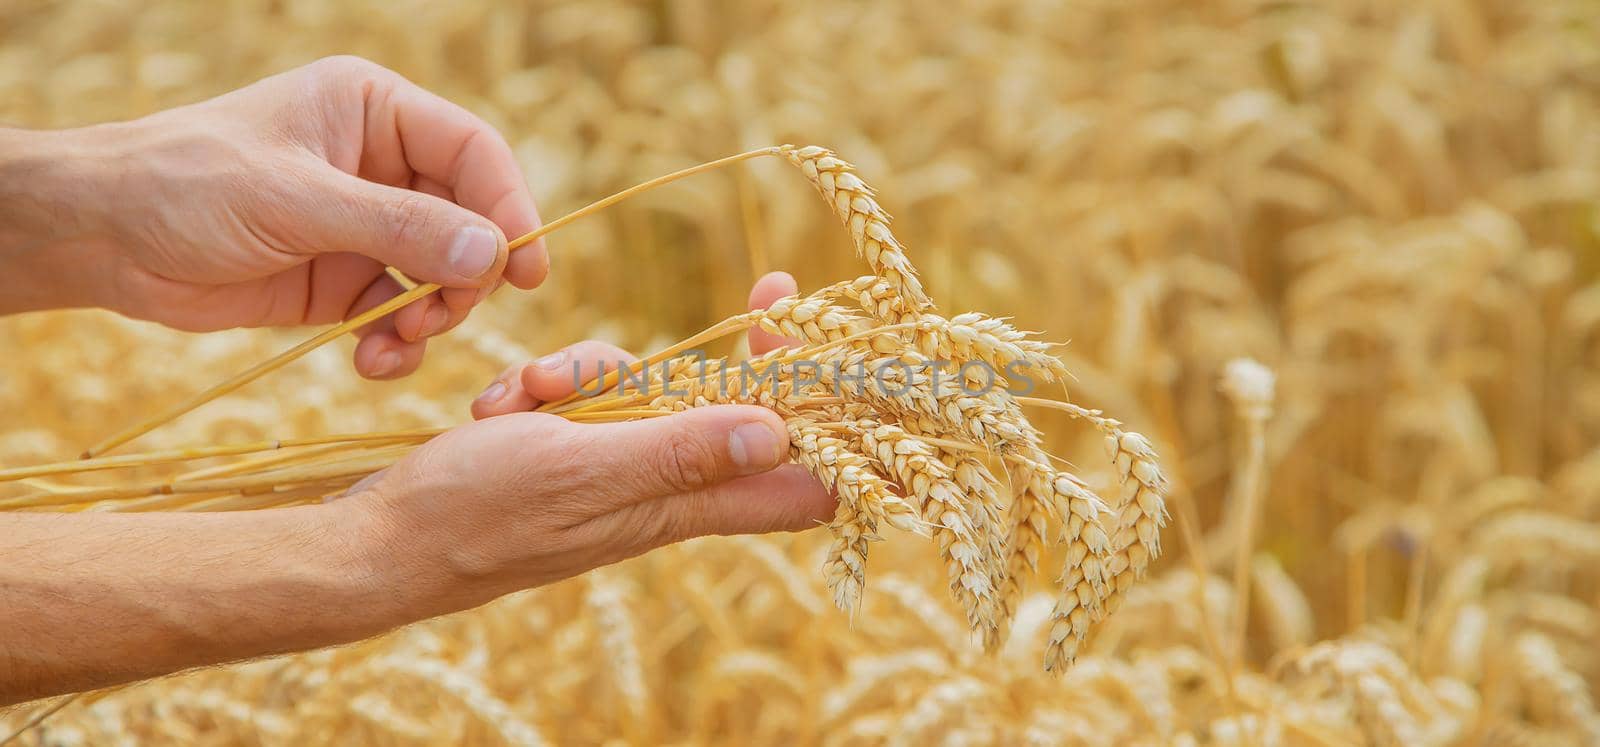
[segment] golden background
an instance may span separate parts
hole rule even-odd
[[[1599,675],[1600,501],[1600,8],[1591,2],[997,2],[423,2],[6,0],[0,3],[0,123],[58,128],[136,116],[208,97],[331,53],[362,54],[471,109],[502,130],[515,150],[547,220],[646,178],[746,149],[783,142],[824,144],[855,162],[890,211],[933,296],[946,308],[984,310],[1065,341],[1074,399],[1106,410],[1156,439],[1182,504],[1196,511],[1215,574],[1197,584],[1195,552],[1172,525],[1161,565],[1063,682],[1039,673],[1036,634],[990,660],[951,629],[939,566],[926,544],[891,540],[870,564],[866,610],[852,622],[825,605],[816,537],[699,541],[356,647],[181,676],[67,706],[23,743],[397,743],[869,744],[895,740],[977,744],[1596,744],[1600,728],[1587,691]],[[803,180],[781,163],[757,162],[655,191],[551,235],[552,278],[531,294],[503,289],[461,329],[432,344],[423,370],[401,383],[363,383],[347,367],[350,342],[332,346],[140,442],[153,447],[463,422],[469,400],[506,364],[589,336],[653,350],[742,308],[750,282],[766,269],[791,269],[805,290],[862,273],[845,236]],[[99,436],[305,338],[306,331],[240,331],[195,337],[88,311],[0,319],[1,463],[65,459]],[[1240,427],[1216,384],[1225,361],[1250,355],[1277,371],[1248,665],[1230,684],[1195,610],[1227,631]],[[1101,471],[1095,434],[1041,417],[1062,452],[1091,476]]]

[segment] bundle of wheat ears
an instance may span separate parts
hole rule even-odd
[[[601,200],[511,242],[513,250],[596,210],[663,183],[750,158],[776,155],[797,167],[831,205],[873,273],[727,319],[643,360],[606,374],[571,397],[538,408],[579,422],[606,422],[656,416],[715,403],[764,405],[785,417],[793,458],[838,495],[823,573],[836,606],[852,615],[861,603],[869,548],[885,524],[936,541],[950,589],[976,638],[991,652],[1001,645],[1046,546],[1059,545],[1063,559],[1043,666],[1057,672],[1069,666],[1094,624],[1116,608],[1159,550],[1165,483],[1151,442],[1108,416],[1063,400],[1024,396],[1018,381],[1062,384],[1069,375],[1048,344],[982,312],[940,316],[878,202],[850,164],[823,147],[787,145],[760,149],[670,174]],[[0,480],[28,482],[36,491],[0,503],[2,509],[217,511],[284,506],[329,499],[438,433],[434,430],[364,433],[103,457],[108,451],[281,367],[332,339],[438,289],[425,284],[94,446],[76,461],[0,471]],[[1071,414],[1101,432],[1122,486],[1110,500],[1099,496],[1048,452],[1024,408],[1048,408]],[[242,458],[155,482],[95,487],[55,483],[60,476],[226,456]],[[798,342],[742,363],[703,355],[700,346],[755,327]]]

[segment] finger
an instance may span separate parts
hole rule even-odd
[[[433,184],[449,190],[459,205],[488,218],[510,239],[528,233],[541,225],[537,209],[515,156],[502,136],[483,120],[463,108],[413,84],[396,74],[381,76],[366,98],[366,131],[362,167],[388,171],[394,164],[378,164],[378,160],[403,160],[404,165]],[[516,251],[516,261],[506,266],[506,279],[525,290],[539,285],[548,273],[548,255],[542,239]]]
[[[470,309],[477,301],[477,295],[482,289],[464,288],[445,288],[435,295],[406,307],[397,313],[397,328],[406,339],[412,340],[439,335],[456,327],[465,319]],[[457,202],[453,190],[449,187],[423,174],[417,173],[412,176],[410,188],[452,202]]]
[[[451,327],[450,312],[442,297],[445,292],[455,292],[461,289],[444,289],[416,300],[390,314],[395,329],[404,341],[414,342],[436,335]],[[335,254],[322,256],[317,261],[322,262],[348,257],[373,264],[379,273],[384,273],[384,266],[370,259],[351,254]],[[408,286],[395,285],[398,289],[405,290],[416,285],[413,280]]]
[[[353,357],[354,366],[359,375],[369,379],[385,380],[403,377],[415,371],[421,364],[425,350],[426,342],[408,343],[391,329],[385,329],[364,335],[357,344]]]
[[[440,183],[422,174],[413,174],[410,184],[411,189],[438,197],[451,202],[456,202],[453,190],[448,186]]]
[[[791,275],[782,271],[767,273],[757,281],[752,289],[749,299],[749,309],[754,310],[766,309],[779,299],[799,293],[797,283]],[[751,354],[760,355],[783,346],[798,346],[800,341],[767,332],[758,328],[753,328],[748,332]]]
[[[381,184],[356,177],[325,164],[313,164],[302,181],[307,183],[299,198],[306,203],[291,219],[304,223],[305,243],[295,251],[346,251],[369,257],[394,267],[416,279],[452,288],[481,288],[498,279],[506,261],[506,242],[499,228],[489,220],[461,206],[426,193]]]
[[[299,311],[275,315],[277,319],[297,318],[279,323],[325,324],[346,319],[352,305],[383,273],[383,265],[369,258],[349,253],[334,253],[318,256],[312,261],[297,266],[296,270],[303,268],[306,275],[294,277],[296,289],[292,299],[285,299],[286,304],[299,303]],[[288,276],[297,274],[286,272],[279,275]]]
[[[443,332],[451,327],[451,312],[447,304],[441,297],[441,293],[434,293],[403,307],[391,315],[395,329],[402,339],[408,342],[416,342]]]
[[[401,377],[410,373],[419,366],[425,350],[425,343],[407,341],[396,331],[394,314],[364,326],[355,332],[360,339],[355,349],[353,361],[358,374],[371,379],[385,379]],[[387,275],[380,275],[368,285],[350,306],[345,316],[349,318],[360,314],[384,302],[401,292],[401,288],[395,280]]]
[[[594,516],[651,498],[693,492],[739,477],[765,472],[778,466],[788,454],[788,436],[779,415],[761,406],[721,405],[687,410],[676,414],[629,422],[585,426],[578,431],[579,452],[583,457],[583,470],[574,476],[576,489],[590,491],[594,497],[590,510]]]
[[[438,293],[445,308],[444,323],[434,334],[452,329],[465,320],[473,308],[485,300],[504,283],[503,278],[481,288],[445,288]]]
[[[830,520],[837,508],[837,500],[801,466],[786,465],[763,474],[741,478],[701,491],[665,497],[626,506],[582,523],[568,531],[576,532],[579,546],[610,547],[618,560],[669,544],[700,536],[806,531]]]
[[[608,371],[616,371],[618,366],[638,360],[634,355],[613,345],[597,341],[583,341],[535,360],[508,367],[473,403],[472,412],[476,420],[512,412],[531,410],[546,402],[562,399],[576,391],[580,383],[588,383]]]
[[[639,360],[633,354],[609,343],[591,340],[580,342],[532,362],[521,370],[522,383],[535,399],[545,402],[559,400],[576,392],[581,384],[586,384],[609,372],[618,370],[622,366]]]
[[[401,339],[407,342],[415,342],[440,333],[451,326],[449,310],[441,297],[442,291],[413,301],[390,314],[388,318]],[[361,262],[373,268],[372,277],[386,275],[384,265],[373,260],[356,254],[339,253],[320,256],[315,262],[326,263],[349,260]],[[415,285],[402,286],[396,279],[390,278],[384,287],[393,287],[393,291],[379,300],[385,300]],[[331,306],[333,302],[327,295],[328,291],[320,287],[314,290],[314,295],[320,298],[316,303],[322,306]],[[366,310],[370,305],[355,312],[343,311],[334,319],[344,319]],[[338,271],[335,266],[329,265],[327,270],[318,270],[317,279]]]
[[[479,419],[507,413],[534,409],[545,402],[561,399],[575,392],[580,384],[592,381],[605,373],[637,360],[633,354],[608,343],[597,341],[583,341],[535,360],[514,365],[504,370],[473,403],[473,416]]]
[[[469,409],[475,421],[515,412],[524,412],[536,408],[540,403],[531,396],[524,387],[521,378],[521,370],[530,363],[525,362],[511,365],[504,369],[475,399]]]

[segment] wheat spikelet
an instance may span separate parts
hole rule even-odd
[[[1600,714],[1596,710],[1588,687],[1583,677],[1566,666],[1553,643],[1547,637],[1534,633],[1524,633],[1514,643],[1522,687],[1525,691],[1529,709],[1566,733],[1576,734],[1583,744],[1600,744]]]
[[[837,608],[853,616],[858,607],[865,584],[865,565],[870,542],[877,539],[876,527],[867,516],[846,501],[840,501],[835,514],[828,527],[833,539],[823,569],[823,575]]]
[[[377,729],[385,733],[396,734],[405,738],[420,741],[428,739],[434,733],[431,726],[416,719],[399,708],[388,698],[377,692],[364,692],[351,699],[348,705],[351,713],[368,721]]]
[[[1546,560],[1554,562],[1591,564],[1600,561],[1600,528],[1592,524],[1543,512],[1524,511],[1505,514],[1484,524],[1472,536],[1472,543],[1477,550],[1499,562],[1509,564]]]
[[[1347,704],[1369,743],[1383,745],[1446,745],[1460,737],[1464,716],[1453,714],[1433,690],[1417,680],[1402,660],[1390,649],[1380,644],[1363,641],[1333,641],[1317,644],[1295,659],[1294,668],[1317,679],[1325,694],[1341,699]]]
[[[769,580],[785,589],[790,598],[808,614],[813,615],[821,612],[822,602],[811,586],[804,582],[798,566],[784,552],[778,545],[748,537],[740,536],[728,540],[755,561],[757,567],[765,572]]]
[[[1165,502],[1166,480],[1159,467],[1156,454],[1148,439],[1135,432],[1119,432],[1107,438],[1107,451],[1113,453],[1123,485],[1122,504],[1115,509],[1118,514],[1112,545],[1115,556],[1110,569],[1116,594],[1124,593],[1133,578],[1137,578],[1160,551],[1159,532],[1166,519]]]
[[[788,691],[788,695],[798,695],[803,679],[798,670],[785,660],[766,652],[755,650],[740,650],[723,654],[712,667],[717,676],[733,682],[759,682]]]
[[[852,280],[827,287],[819,291],[824,297],[848,300],[874,318],[885,321],[901,321],[904,316],[900,308],[903,304],[898,288],[882,277],[875,275],[865,275]]]
[[[1047,383],[1071,377],[1060,359],[1050,354],[1048,345],[1028,338],[1026,334],[1015,329],[1004,321],[976,312],[967,312],[948,319],[932,313],[921,313],[916,322],[915,347],[925,356],[934,360],[961,362],[976,361],[988,364],[991,375],[1009,371],[1016,365],[1024,371],[1037,371]]]
[[[858,253],[895,293],[886,300],[889,314],[879,317],[887,321],[902,321],[932,307],[903,248],[889,229],[890,216],[878,206],[871,189],[855,174],[852,166],[827,149],[816,146],[784,146],[783,153],[816,187],[848,229]]]
[[[986,553],[986,544],[975,528],[965,491],[955,482],[954,473],[940,460],[932,447],[897,426],[866,421],[859,424],[862,453],[874,455],[897,478],[907,494],[920,496],[922,521],[932,528],[932,535],[945,561],[951,591],[964,610],[969,626],[977,631],[995,626],[994,594],[992,572],[994,559]]]
[[[1041,554],[1047,542],[1049,518],[1047,512],[1050,502],[1036,493],[1036,481],[1029,475],[1008,465],[1012,483],[1021,487],[1014,489],[1003,540],[1004,574],[999,594],[999,601],[1006,617],[1010,618],[1014,615],[1025,591],[1026,582],[1038,569]]]
[[[837,361],[837,369],[825,366],[820,374],[823,382],[848,397],[890,410],[898,420],[915,419],[922,435],[945,435],[1016,453],[1031,452],[1037,445],[1036,433],[1019,425],[1017,413],[997,406],[989,396],[975,396],[947,386],[937,386],[930,374],[932,361],[915,354],[882,356],[871,350],[852,350]],[[866,376],[850,375],[859,371],[869,372]]]
[[[847,309],[833,305],[824,298],[814,296],[806,298],[792,297],[780,299],[758,314],[758,325],[764,330],[780,336],[798,339],[813,344],[824,344],[866,331],[870,326],[868,322]]]
[[[1063,671],[1072,663],[1093,619],[1100,614],[1103,600],[1111,593],[1121,593],[1107,588],[1107,582],[1116,583],[1115,569],[1108,565],[1114,557],[1107,556],[1110,540],[1099,519],[1106,509],[1103,503],[1070,474],[1057,473],[1043,484],[1037,476],[1029,489],[1032,494],[1045,496],[1064,520],[1061,534],[1066,556],[1060,579],[1061,593],[1052,614],[1052,623],[1046,650],[1045,667],[1048,671]],[[1047,474],[1044,470],[1038,470],[1035,475]]]
[[[917,509],[893,493],[893,486],[874,469],[869,458],[851,449],[849,442],[829,434],[819,425],[793,417],[787,424],[791,439],[792,456],[826,486],[835,491],[842,502],[850,504],[874,524],[883,523],[908,532],[925,533]],[[915,500],[918,494],[912,493],[908,497]]]
[[[1313,638],[1315,621],[1313,610],[1304,593],[1274,556],[1260,552],[1253,558],[1251,570],[1258,601],[1257,608],[1265,621],[1267,630],[1277,650],[1288,650],[1309,644]]]
[[[972,507],[971,514],[973,526],[979,537],[985,540],[984,554],[991,560],[991,574],[1003,574],[1004,517],[1007,506],[999,496],[1002,485],[987,463],[972,451],[935,446],[939,460],[952,470],[955,482],[966,495],[968,504]]]

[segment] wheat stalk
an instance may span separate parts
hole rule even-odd
[[[1254,548],[1254,531],[1259,518],[1265,457],[1265,425],[1272,412],[1276,377],[1269,368],[1251,359],[1237,359],[1227,363],[1220,387],[1234,403],[1235,408],[1247,431],[1247,447],[1235,498],[1243,508],[1238,513],[1241,520],[1241,530],[1235,552],[1234,581],[1236,592],[1234,615],[1234,628],[1230,651],[1236,663],[1245,659],[1245,637],[1248,621],[1250,594],[1250,563]]]
[[[537,236],[654,186],[756,156],[779,155],[798,167],[833,208],[874,274],[778,301],[765,309],[734,315],[620,370],[608,372],[570,397],[538,408],[583,423],[645,418],[721,402],[766,405],[785,418],[794,459],[839,497],[822,574],[835,605],[853,618],[860,609],[870,545],[888,528],[928,536],[937,547],[951,594],[986,649],[999,650],[1045,548],[1058,544],[1065,559],[1046,661],[1049,670],[1064,670],[1094,623],[1114,608],[1157,551],[1164,483],[1149,442],[1096,412],[1065,402],[1016,397],[1000,387],[997,372],[1032,371],[1053,382],[1070,376],[1048,346],[1000,319],[976,313],[939,316],[872,191],[846,162],[824,148],[780,145],[685,169],[614,195],[544,226]],[[403,456],[437,431],[415,431],[184,450],[11,470],[0,477],[32,480],[39,491],[6,501],[4,507],[74,507],[96,504],[125,509],[225,510],[289,505],[323,499]],[[1043,404],[1088,419],[1107,435],[1124,488],[1117,503],[1108,506],[1076,477],[1057,468],[1022,406]],[[163,480],[96,488],[39,482],[38,477],[134,467],[222,455],[244,458]],[[637,728],[645,717],[641,679],[625,644],[614,592],[597,580],[588,598],[614,641],[618,688]],[[795,344],[743,362],[702,357],[699,347],[754,327],[796,340]],[[328,338],[326,333],[133,429],[140,432],[280,366]],[[108,439],[96,453],[138,434],[128,431]],[[988,367],[990,382],[974,375],[972,365]],[[990,466],[1004,466],[1004,483]]]

